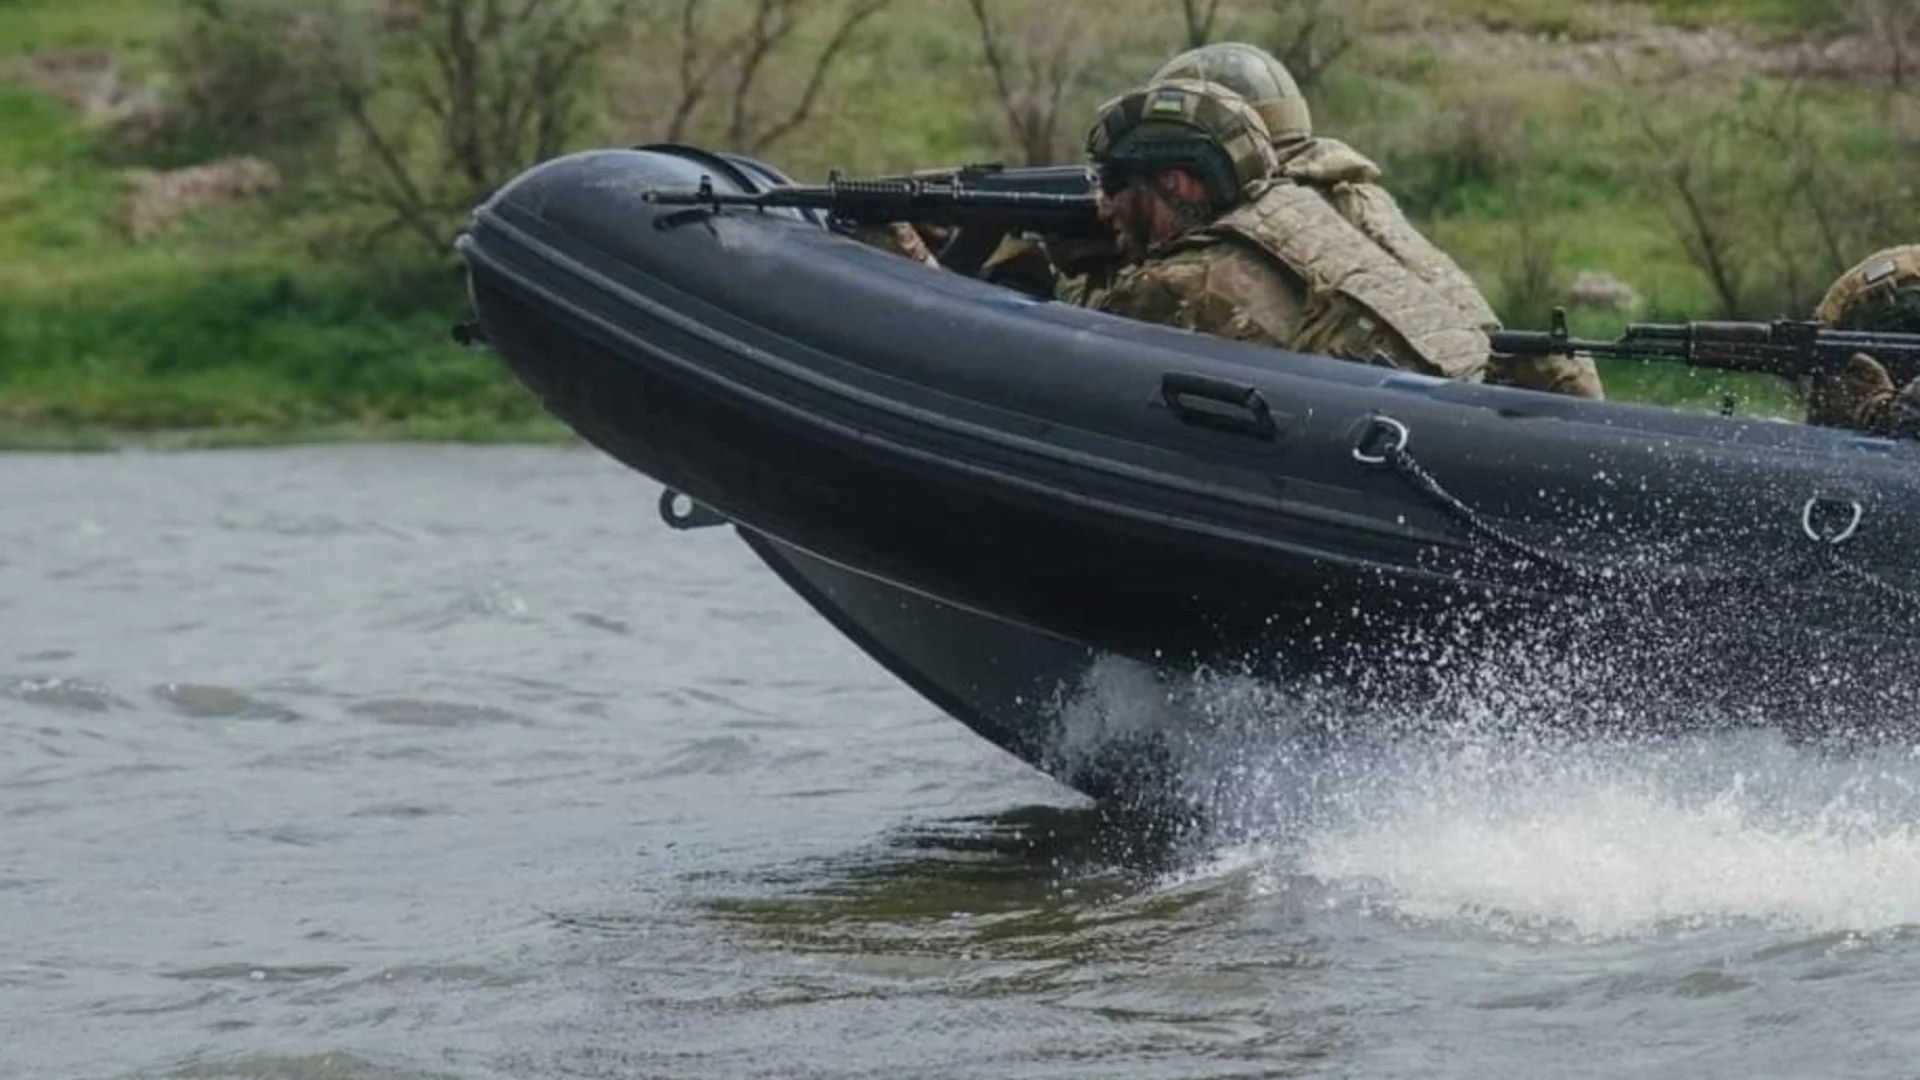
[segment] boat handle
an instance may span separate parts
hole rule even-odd
[[[1187,423],[1271,440],[1277,435],[1277,428],[1269,406],[1256,387],[1195,373],[1166,372],[1161,379],[1161,395],[1170,411]]]

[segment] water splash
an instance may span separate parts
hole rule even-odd
[[[1269,892],[1307,888],[1323,902],[1378,918],[1456,925],[1473,931],[1573,939],[1637,937],[1691,928],[1754,923],[1813,932],[1875,931],[1920,924],[1920,751],[1896,744],[1836,752],[1762,728],[1657,735],[1560,729],[1543,721],[1593,673],[1562,665],[1556,678],[1494,679],[1482,671],[1413,711],[1370,710],[1329,687],[1288,687],[1244,673],[1162,677],[1150,683],[1125,665],[1097,669],[1061,717],[1067,745],[1084,756],[1104,738],[1158,724],[1185,797],[1207,824],[1196,846],[1197,874],[1253,872]]]
[[[1751,922],[1815,932],[1882,929],[1920,923],[1920,803],[1914,796],[1920,765],[1909,756],[1832,760],[1776,740],[1704,735],[1683,743],[1559,746],[1544,754],[1526,748],[1429,749],[1353,773],[1333,791],[1332,811],[1294,837],[1291,866],[1353,900],[1409,917],[1580,937],[1623,937],[1708,925]]]

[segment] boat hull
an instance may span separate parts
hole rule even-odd
[[[1773,716],[1832,704],[1908,709],[1916,628],[1914,540],[1920,538],[1920,458],[1909,445],[1771,421],[1733,419],[1431,379],[1129,323],[921,267],[833,234],[803,213],[658,208],[643,199],[648,184],[691,185],[704,175],[739,191],[779,182],[696,154],[660,150],[582,154],[534,169],[482,206],[461,245],[483,338],[556,415],[605,452],[711,508],[800,563],[845,568],[883,595],[917,597],[1007,636],[1174,669],[1233,663],[1278,679],[1334,676],[1388,700],[1419,701],[1462,673],[1518,656],[1542,671],[1571,657],[1609,676],[1579,695],[1585,722],[1621,722],[1623,702],[1642,718]],[[871,611],[835,623],[878,644],[903,631]],[[1805,689],[1809,664],[1835,674],[1817,693]]]

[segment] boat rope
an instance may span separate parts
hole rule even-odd
[[[1617,588],[1634,575],[1612,568],[1591,566],[1523,540],[1489,522],[1485,516],[1446,489],[1407,449],[1410,433],[1405,424],[1389,416],[1376,415],[1353,449],[1353,457],[1365,465],[1388,468],[1474,534],[1496,546],[1589,584]],[[1682,585],[1698,587],[1764,583],[1797,577],[1819,566],[1862,583],[1882,595],[1920,611],[1920,591],[1896,585],[1846,557],[1839,550],[1856,533],[1864,514],[1859,502],[1849,502],[1850,518],[1838,529],[1821,529],[1813,523],[1813,512],[1822,499],[1810,499],[1801,510],[1801,525],[1813,545],[1785,564],[1762,572],[1715,575],[1692,569],[1682,571],[1680,580],[1652,583],[1669,586]],[[1383,436],[1390,440],[1376,449],[1374,445]]]
[[[1575,577],[1596,580],[1602,573],[1561,555],[1521,540],[1487,521],[1475,510],[1443,487],[1406,449],[1409,433],[1405,425],[1391,417],[1376,416],[1372,427],[1353,451],[1355,459],[1370,465],[1384,464],[1451,515],[1472,533],[1493,542],[1496,546]],[[1388,433],[1394,440],[1377,453],[1366,453],[1366,446],[1376,433]]]
[[[1839,573],[1861,582],[1885,596],[1920,610],[1920,591],[1899,586],[1887,581],[1871,571],[1841,556],[1834,546],[1830,545],[1822,549],[1829,554],[1831,567]]]

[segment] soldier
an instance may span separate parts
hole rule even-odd
[[[1815,311],[1814,319],[1828,328],[1847,330],[1920,333],[1920,245],[1898,245],[1874,253],[1836,279]],[[1886,368],[1870,355],[1854,354],[1844,375],[1814,377],[1809,398],[1808,421],[1813,424],[1854,429],[1878,435],[1920,438],[1920,377],[1896,388]]]
[[[1177,79],[1150,85],[1104,103],[1087,137],[1087,157],[1100,170],[1101,215],[1114,229],[1123,267],[1108,288],[1066,298],[1113,313],[1296,351],[1329,355],[1474,382],[1485,376],[1489,341],[1475,318],[1339,212],[1319,189],[1281,177],[1266,122],[1241,95],[1217,83]]]
[[[1200,79],[1226,86],[1243,96],[1266,122],[1276,154],[1275,176],[1314,189],[1347,221],[1414,275],[1455,305],[1467,319],[1488,332],[1501,329],[1499,320],[1469,275],[1407,220],[1390,193],[1380,185],[1380,167],[1345,143],[1313,133],[1309,109],[1289,71],[1274,56],[1256,46],[1232,41],[1197,47],[1174,57],[1150,80]],[[1591,358],[1490,356],[1487,375],[1489,381],[1599,399],[1605,394]]]

